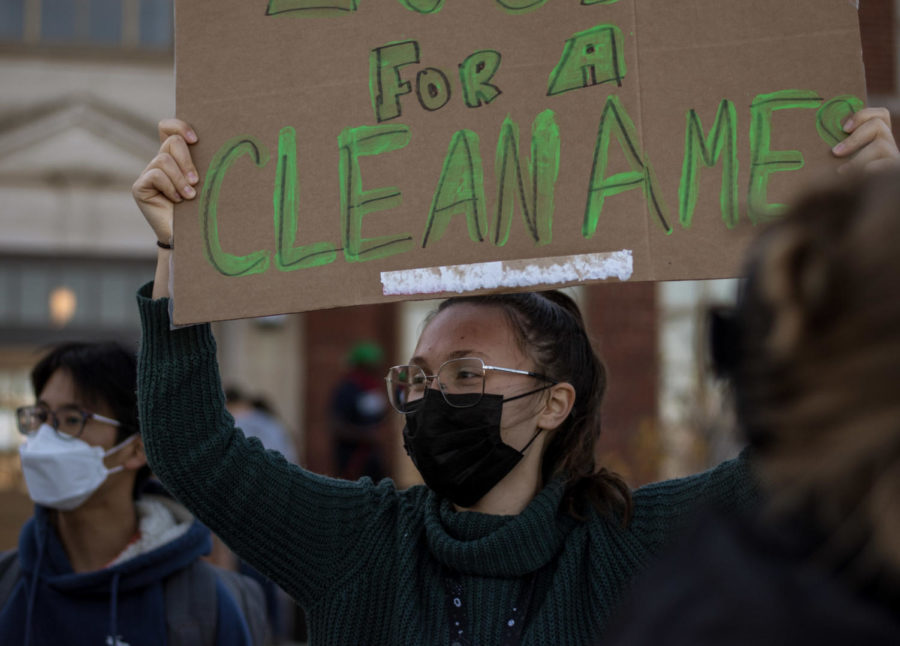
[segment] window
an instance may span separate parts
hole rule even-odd
[[[140,44],[149,47],[168,47],[172,40],[173,29],[172,25],[173,9],[170,0],[140,0],[140,13],[139,20],[140,30],[139,34]]]
[[[0,353],[0,453],[16,449],[22,439],[16,425],[15,409],[21,406],[29,404],[34,401],[30,380],[30,367],[22,364],[17,361],[8,362],[8,357]]]
[[[679,477],[707,468],[735,455],[741,443],[736,437],[729,401],[725,398],[722,384],[713,379],[706,364],[708,336],[707,318],[709,306],[735,304],[737,297],[738,281],[733,279],[720,280],[659,282],[658,289],[661,320],[660,331],[660,371],[659,410],[667,456],[663,469],[665,477]]]
[[[24,31],[24,5],[27,0],[3,0],[0,4],[0,40],[6,41],[13,40],[22,40]]]
[[[173,38],[173,0],[3,0],[0,4],[0,42],[17,42],[29,44],[128,48],[165,51],[171,46]]]
[[[39,345],[74,338],[118,338],[124,340],[136,340],[139,336],[139,322],[134,293],[139,286],[153,277],[153,260],[123,260],[44,258],[1,258],[0,263],[0,289],[4,296],[0,301],[0,343]]]

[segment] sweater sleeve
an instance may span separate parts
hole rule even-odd
[[[400,495],[388,479],[375,486],[368,480],[350,482],[316,475],[288,462],[277,452],[266,450],[256,438],[246,438],[225,409],[216,356],[216,345],[208,324],[169,330],[168,299],[150,300],[150,284],[137,293],[143,331],[138,367],[138,396],[142,435],[150,467],[166,487],[243,559],[274,581],[306,607],[359,568],[378,543],[390,540],[383,528],[391,526],[389,515],[395,513]]]
[[[759,500],[759,491],[756,477],[753,472],[749,449],[744,449],[738,457],[724,462],[709,470],[686,477],[654,483],[637,489],[634,493],[634,514],[630,529],[651,553],[655,553],[688,527],[698,512],[711,507],[726,512],[746,509]]]

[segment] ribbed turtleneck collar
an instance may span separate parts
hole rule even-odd
[[[554,480],[544,487],[520,514],[513,516],[499,516],[474,512],[456,512],[449,501],[431,493],[425,511],[425,526],[427,541],[431,552],[439,562],[461,573],[488,576],[521,576],[536,570],[551,560],[560,550],[566,536],[577,522],[557,512],[565,489],[562,480]]]

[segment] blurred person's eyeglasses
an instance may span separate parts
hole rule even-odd
[[[119,421],[73,406],[64,406],[54,411],[43,405],[38,404],[20,407],[16,410],[18,431],[24,435],[32,435],[44,424],[48,424],[56,431],[57,435],[64,439],[76,439],[82,434],[87,421],[91,419],[117,427],[122,425]]]
[[[555,384],[559,382],[541,374],[528,371],[485,365],[480,358],[461,358],[450,360],[442,364],[435,375],[427,375],[422,368],[416,365],[402,365],[391,367],[385,379],[390,403],[400,413],[410,413],[412,405],[424,397],[426,391],[435,379],[446,403],[455,408],[467,408],[477,405],[483,397],[485,386],[485,375],[488,370],[527,376]]]

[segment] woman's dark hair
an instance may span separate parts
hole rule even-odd
[[[619,513],[626,525],[631,516],[632,504],[629,488],[619,476],[597,466],[594,453],[601,429],[600,408],[606,385],[605,367],[594,351],[578,307],[571,298],[559,291],[546,291],[454,297],[440,303],[437,313],[459,304],[473,304],[501,308],[515,333],[518,347],[535,362],[535,370],[555,380],[571,384],[575,390],[575,402],[569,417],[552,434],[545,448],[542,460],[542,476],[545,482],[557,476],[562,476],[567,484],[562,506],[568,514],[579,519],[584,517],[588,503],[601,513]]]
[[[96,407],[99,403],[107,406],[113,411],[113,418],[120,422],[116,437],[117,444],[140,430],[139,426],[136,394],[137,380],[137,362],[135,352],[131,352],[119,343],[111,342],[88,343],[84,342],[67,342],[52,347],[49,352],[40,359],[31,372],[31,379],[34,395],[38,397],[56,370],[62,370],[71,377],[77,396],[89,407]],[[135,498],[151,474],[148,466],[138,470],[134,491]]]

